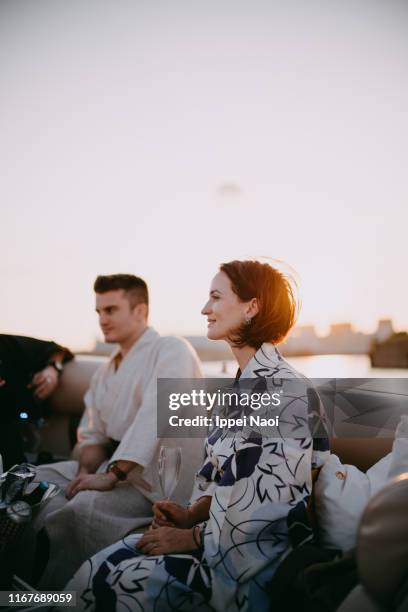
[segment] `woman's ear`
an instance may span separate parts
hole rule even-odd
[[[257,315],[259,311],[259,303],[257,298],[252,298],[248,304],[248,309],[246,314],[247,318],[251,319]]]

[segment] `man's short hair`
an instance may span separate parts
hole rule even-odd
[[[142,303],[148,306],[149,304],[148,288],[146,283],[142,278],[129,274],[114,274],[112,275],[102,275],[97,277],[94,284],[94,289],[95,293],[102,294],[107,292],[121,289],[124,290],[129,301],[131,308],[133,308],[138,304]]]

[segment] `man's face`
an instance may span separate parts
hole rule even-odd
[[[123,343],[132,338],[140,332],[146,322],[144,314],[145,308],[145,304],[138,304],[132,310],[124,289],[110,291],[100,294],[96,293],[96,311],[99,316],[99,323],[107,343]]]

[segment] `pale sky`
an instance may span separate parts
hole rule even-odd
[[[313,323],[323,332],[331,322],[351,320],[362,331],[372,331],[379,317],[392,317],[397,328],[408,328],[407,242],[408,212],[408,4],[403,0],[274,1],[270,0],[132,0],[1,0],[0,5],[0,132],[1,272],[0,331],[55,339],[77,348],[89,347],[98,333],[92,293],[93,279],[100,273],[129,272],[145,277],[151,289],[151,322],[161,333],[205,333],[206,325],[200,311],[219,263],[236,258],[267,256],[286,261],[299,275],[303,305],[300,324]],[[237,185],[237,189],[222,189],[223,185]]]

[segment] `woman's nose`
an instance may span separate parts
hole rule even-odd
[[[210,306],[210,302],[208,301],[204,306],[201,311],[201,314],[205,316],[211,312]]]

